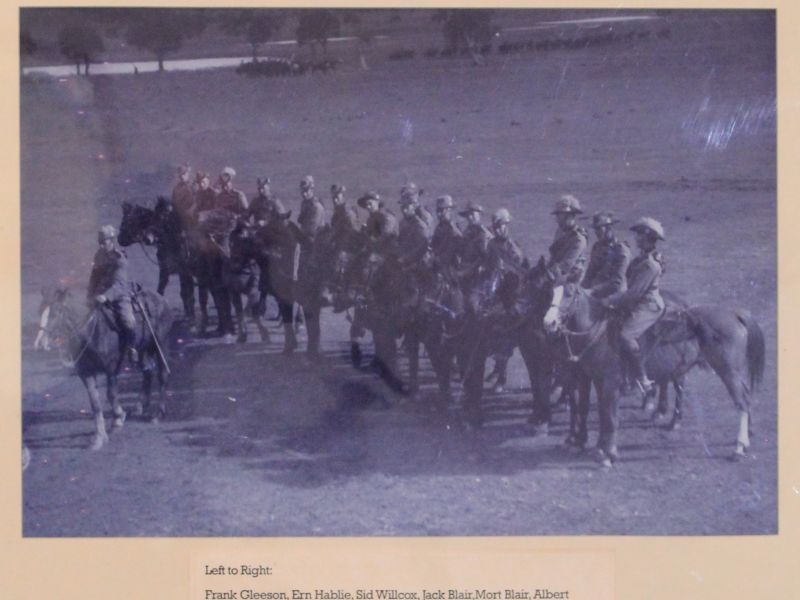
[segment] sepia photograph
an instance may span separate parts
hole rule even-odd
[[[776,10],[641,9],[23,8],[19,10],[22,514],[22,537],[712,536],[778,534]]]

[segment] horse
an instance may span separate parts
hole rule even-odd
[[[109,308],[99,306],[92,308],[87,317],[82,317],[77,309],[69,303],[70,291],[65,288],[55,293],[49,307],[46,326],[55,338],[65,340],[66,356],[87,390],[95,424],[95,432],[90,448],[95,451],[101,449],[109,440],[98,390],[98,377],[104,375],[106,379],[107,398],[112,407],[114,418],[112,428],[119,428],[124,424],[126,414],[119,401],[117,391],[118,377],[121,372],[124,358],[114,317]],[[135,291],[133,304],[136,320],[134,345],[140,356],[138,365],[143,374],[144,411],[155,423],[166,415],[166,388],[169,371],[166,362],[166,341],[173,319],[169,306],[163,296],[148,290]],[[151,403],[152,370],[156,371],[159,387],[159,402],[154,408]]]
[[[543,319],[545,330],[562,335],[571,359],[581,375],[579,389],[585,409],[588,410],[588,394],[593,385],[597,393],[600,416],[600,431],[597,446],[603,466],[609,467],[618,460],[617,442],[619,421],[618,416],[619,389],[625,375],[625,366],[617,348],[618,343],[610,331],[608,311],[584,289],[574,286],[565,293],[564,285],[554,289],[551,305]],[[667,328],[681,340],[696,339],[703,360],[713,369],[725,386],[739,413],[739,425],[733,459],[740,459],[750,446],[751,398],[763,377],[765,357],[764,333],[750,312],[716,306],[692,306],[678,313],[677,318],[681,328]]]
[[[554,361],[550,340],[541,323],[552,297],[553,283],[542,257],[535,266],[510,267],[487,276],[470,295],[474,297],[470,303],[463,342],[467,350],[464,366],[464,416],[468,425],[477,427],[483,424],[484,416],[481,404],[486,359],[493,354],[510,355],[515,348],[519,348],[529,376],[532,396],[532,412],[527,421],[534,436],[548,434],[551,415],[549,399],[553,384]]]
[[[258,284],[260,279],[260,268],[258,263],[259,251],[255,237],[255,228],[239,223],[229,236],[229,251],[223,263],[223,278],[235,312],[238,329],[237,341],[243,343],[247,341],[247,332],[245,320],[245,312],[254,321],[263,341],[269,341],[269,332],[261,320],[261,298]],[[246,297],[247,305],[242,304],[242,295]]]
[[[203,259],[204,247],[198,233],[193,231],[183,232],[177,219],[177,215],[168,200],[159,196],[154,209],[128,202],[122,204],[123,217],[119,228],[118,241],[123,248],[136,243],[156,246],[156,261],[152,260],[145,250],[146,256],[159,267],[158,293],[163,296],[171,275],[178,274],[180,283],[180,293],[186,318],[193,324],[195,319],[195,307],[194,288],[197,281],[200,312],[200,321],[199,330],[203,331],[208,320],[207,306],[210,283],[207,263]]]

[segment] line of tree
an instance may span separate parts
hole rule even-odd
[[[75,64],[77,73],[81,74],[81,64],[87,76],[91,63],[98,61],[106,48],[101,33],[121,38],[130,45],[152,54],[158,62],[159,71],[163,71],[165,59],[179,50],[187,40],[201,33],[213,22],[225,33],[242,38],[250,45],[252,59],[257,62],[261,46],[274,38],[290,18],[296,21],[294,36],[299,46],[307,46],[315,59],[320,49],[325,56],[329,39],[340,35],[343,29],[357,38],[360,68],[367,69],[366,50],[375,37],[382,13],[392,20],[396,19],[394,12],[363,9],[233,9],[106,8],[102,9],[71,9],[82,13],[79,22],[64,25],[59,32],[58,46],[63,56]],[[432,18],[440,24],[448,46],[453,49],[467,48],[477,64],[482,60],[477,48],[491,39],[491,10],[454,10],[436,10]],[[38,47],[29,31],[22,30],[20,37],[20,52],[27,57],[37,51]]]

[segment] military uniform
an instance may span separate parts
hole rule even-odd
[[[334,206],[331,219],[332,241],[336,252],[345,251],[353,253],[359,251],[359,235],[361,226],[357,212],[353,207],[342,204]]]
[[[487,265],[490,272],[493,273],[509,270],[515,272],[524,268],[526,259],[520,247],[510,238],[493,237],[487,244]]]
[[[187,182],[180,180],[173,189],[171,198],[173,206],[179,218],[184,231],[188,230],[193,226],[195,217],[195,200],[192,186]]]
[[[593,245],[588,266],[586,270],[582,284],[583,287],[591,290],[592,295],[598,298],[603,298],[624,291],[627,287],[626,274],[631,258],[631,252],[627,243],[614,238],[599,240]]]
[[[364,230],[370,242],[370,246],[369,251],[378,253],[384,256],[394,251],[399,234],[399,225],[397,219],[393,213],[387,209],[381,207],[375,212],[369,214]]]
[[[248,209],[248,202],[244,193],[233,188],[227,189],[222,188],[217,194],[215,201],[215,208],[227,210],[236,215],[242,217],[246,216]]]
[[[584,255],[588,242],[588,233],[581,227],[574,225],[566,230],[558,228],[553,242],[549,248],[550,257],[546,267],[557,283],[562,283],[580,278],[579,274],[576,274],[576,268],[580,269],[581,261]]]
[[[116,247],[109,251],[101,247],[95,254],[88,287],[88,298],[92,303],[97,296],[103,295],[111,306],[116,321],[121,330],[120,337],[124,346],[132,346],[134,339],[135,319],[132,306],[132,292],[128,275],[128,262],[126,254],[122,249]]]
[[[440,220],[435,229],[431,241],[431,249],[440,267],[447,270],[456,269],[459,265],[463,239],[462,233],[452,221],[444,220]]]
[[[409,216],[404,216],[399,223],[398,248],[399,259],[403,265],[411,265],[422,259],[428,249],[429,239],[429,229],[425,221],[416,214]]]
[[[632,261],[626,272],[627,284],[627,290],[619,292],[607,298],[608,303],[623,310],[628,315],[622,326],[621,333],[622,337],[631,340],[636,340],[651,326],[660,318],[664,310],[664,301],[659,291],[660,281],[663,270],[663,258],[656,250],[641,254]]]
[[[199,188],[195,191],[195,209],[198,213],[215,209],[216,207],[217,192],[212,188],[210,187],[205,189]]]
[[[254,223],[270,221],[275,211],[276,204],[274,199],[270,196],[262,194],[258,194],[250,200],[247,212],[247,220],[252,219]]]

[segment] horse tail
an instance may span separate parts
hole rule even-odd
[[[736,311],[737,320],[747,329],[746,356],[749,370],[751,390],[755,390],[762,381],[765,367],[765,343],[763,331],[753,316],[748,311]]]

